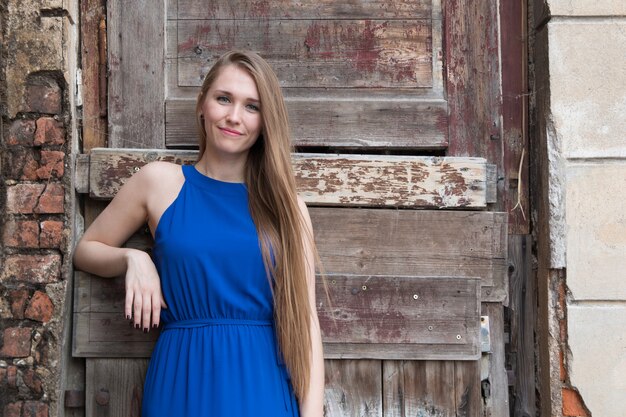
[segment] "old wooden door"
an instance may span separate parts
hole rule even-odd
[[[320,297],[319,311],[326,353],[326,416],[508,416],[504,358],[502,305],[507,299],[507,212],[511,207],[507,179],[510,169],[504,156],[498,21],[498,2],[447,0],[374,1],[286,1],[168,0],[164,2],[108,0],[106,25],[108,70],[108,136],[95,134],[85,123],[85,154],[78,159],[77,170],[89,173],[76,187],[87,196],[84,222],[88,224],[122,183],[145,162],[161,158],[187,164],[196,158],[194,101],[204,74],[219,55],[231,48],[258,50],[274,66],[285,92],[297,153],[293,156],[300,192],[309,205],[333,303],[332,308]],[[138,415],[144,372],[156,335],[131,331],[123,317],[123,277],[109,280],[76,273],[73,353],[87,358],[86,415]],[[146,229],[126,244],[149,250],[151,243]],[[514,225],[524,228],[513,213]]]

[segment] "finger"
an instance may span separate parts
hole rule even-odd
[[[150,321],[152,310],[152,306],[151,297],[152,296],[148,295],[143,297],[142,312],[142,322],[141,326],[144,332],[148,331],[150,327]]]
[[[162,308],[166,308],[167,309],[168,307],[166,303],[165,302],[164,297],[162,291],[160,291],[160,300]]]
[[[159,296],[157,292],[154,292],[152,298],[152,327],[154,328],[158,327],[160,319],[161,303],[160,297]]]
[[[143,301],[141,293],[137,292],[135,296],[134,303],[134,309],[133,307],[134,315],[134,327],[136,328],[140,328],[141,321],[142,317],[142,309]]]
[[[132,318],[132,310],[134,294],[131,290],[127,289],[126,291],[125,300],[125,317],[129,320],[133,319]]]

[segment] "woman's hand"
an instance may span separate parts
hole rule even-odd
[[[157,270],[152,260],[148,254],[139,250],[131,250],[126,253],[127,266],[125,278],[125,287],[126,291],[125,304],[125,314],[127,319],[131,320],[131,325],[135,328],[143,328],[144,332],[148,332],[151,327],[155,328],[159,326],[161,308],[167,308],[161,289],[160,280]]]

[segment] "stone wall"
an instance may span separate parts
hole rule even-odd
[[[0,207],[1,211],[0,337],[0,413],[4,416],[37,416],[62,415],[62,404],[64,355],[69,322],[67,313],[71,303],[71,266],[70,253],[73,205],[71,147],[75,134],[73,104],[76,75],[76,43],[77,23],[74,2],[66,0],[31,1],[3,0],[0,4],[0,79],[1,115],[0,144],[1,158]]]
[[[542,352],[541,371],[542,415],[624,417],[626,393],[626,241],[626,214],[623,194],[626,189],[626,28],[626,2],[620,0],[602,1],[539,0],[535,2],[534,14],[537,25],[535,50],[536,68],[537,119],[536,166],[538,214],[537,230],[539,263],[538,267],[540,311],[539,332]]]

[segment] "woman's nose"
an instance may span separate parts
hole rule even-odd
[[[229,111],[227,114],[227,120],[232,123],[240,123],[241,119],[241,107],[238,105],[232,105],[234,106],[230,106]]]

